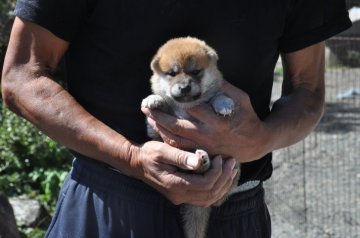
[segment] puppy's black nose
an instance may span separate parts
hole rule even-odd
[[[185,86],[180,86],[180,91],[182,95],[188,94],[191,90],[191,86],[189,85],[183,85]]]

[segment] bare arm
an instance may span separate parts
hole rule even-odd
[[[124,138],[99,121],[84,110],[65,89],[52,80],[52,73],[68,48],[69,43],[58,38],[46,30],[34,24],[16,18],[14,24],[4,64],[2,90],[4,101],[9,108],[22,116],[31,122],[46,134],[72,149],[91,157],[101,160],[115,167],[124,169],[131,173],[128,167],[130,157],[127,152],[130,150],[131,144]],[[123,160],[116,159],[123,158]]]
[[[46,134],[67,147],[89,157],[106,163],[128,174],[144,181],[158,190],[174,203],[179,204],[184,202],[199,205],[207,206],[213,203],[223,196],[232,183],[233,178],[235,161],[224,163],[218,158],[215,162],[213,168],[203,176],[197,175],[191,175],[179,172],[177,168],[189,169],[198,168],[200,160],[195,154],[177,149],[161,142],[150,141],[142,145],[132,143],[120,134],[110,128],[87,112],[65,89],[52,80],[52,73],[62,57],[69,47],[69,43],[57,37],[47,30],[35,24],[16,18],[13,27],[4,64],[2,79],[2,93],[4,101],[9,108],[31,122]]]
[[[302,139],[312,131],[319,121],[323,113],[325,89],[324,82],[324,43],[320,43],[299,51],[282,55],[282,59],[284,71],[284,79],[282,87],[282,96],[274,105],[270,116],[264,121],[273,131],[278,138],[274,140],[270,148],[277,149],[285,147],[295,143]]]
[[[323,112],[324,96],[324,44],[320,43],[296,52],[282,55],[285,75],[284,79],[282,96],[275,104],[269,116],[263,122],[258,118],[251,104],[249,96],[244,92],[228,83],[224,84],[223,89],[235,102],[236,106],[234,115],[230,118],[225,118],[215,115],[209,105],[203,105],[190,110],[190,113],[201,122],[196,122],[180,120],[160,112],[143,109],[144,113],[150,118],[149,122],[162,136],[167,143],[182,148],[203,148],[214,154],[221,154],[237,158],[242,162],[249,162],[260,158],[271,151],[291,145],[304,138],[317,124]]]

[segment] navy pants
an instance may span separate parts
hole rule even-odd
[[[174,205],[155,190],[138,180],[128,177],[110,169],[102,163],[83,159],[74,159],[73,167],[62,188],[56,210],[46,236],[48,238],[151,238],[183,238],[182,221],[178,206]],[[234,194],[220,207],[212,209],[207,238],[226,238],[238,237],[245,238],[266,238],[271,237],[271,230],[270,217],[264,201],[264,191],[261,184],[248,191]]]

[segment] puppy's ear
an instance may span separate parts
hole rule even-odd
[[[215,50],[208,46],[206,48],[207,54],[214,63],[216,63],[218,60],[218,56]]]
[[[156,73],[161,73],[159,64],[160,58],[160,57],[156,55],[152,60],[151,63],[151,70]]]

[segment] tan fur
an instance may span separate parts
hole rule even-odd
[[[182,70],[186,71],[188,69],[192,67],[191,63],[195,63],[197,67],[206,68],[213,62],[209,59],[209,55],[211,55],[211,52],[216,52],[214,50],[205,44],[206,43],[195,38],[188,37],[186,38],[181,38],[173,39],[167,42],[164,46],[160,48],[155,57],[155,59],[158,59],[159,70],[162,72],[166,72],[170,69],[172,64],[176,63],[183,67]]]
[[[144,107],[159,109],[182,118],[191,119],[184,109],[192,107],[204,102],[212,105],[215,112],[223,116],[231,116],[234,106],[232,100],[221,93],[220,89],[223,78],[217,67],[217,63],[218,57],[215,51],[204,42],[198,39],[190,37],[173,39],[164,44],[158,51],[151,62],[151,68],[153,72],[151,79],[152,90],[154,94],[149,96],[143,100],[142,105]],[[186,238],[203,238],[206,236],[207,224],[210,216],[211,208],[205,208],[184,204],[182,208],[182,212],[184,223],[184,231]],[[202,150],[198,150],[195,152],[203,162],[202,166],[196,172],[201,173],[209,169],[210,165],[210,160],[208,154]],[[155,139],[159,139],[159,137],[151,127],[148,127],[148,135]],[[240,173],[239,163],[237,166],[238,172],[231,189],[236,186]],[[228,194],[213,205],[218,207],[228,198]],[[197,71],[202,73],[196,74]]]

